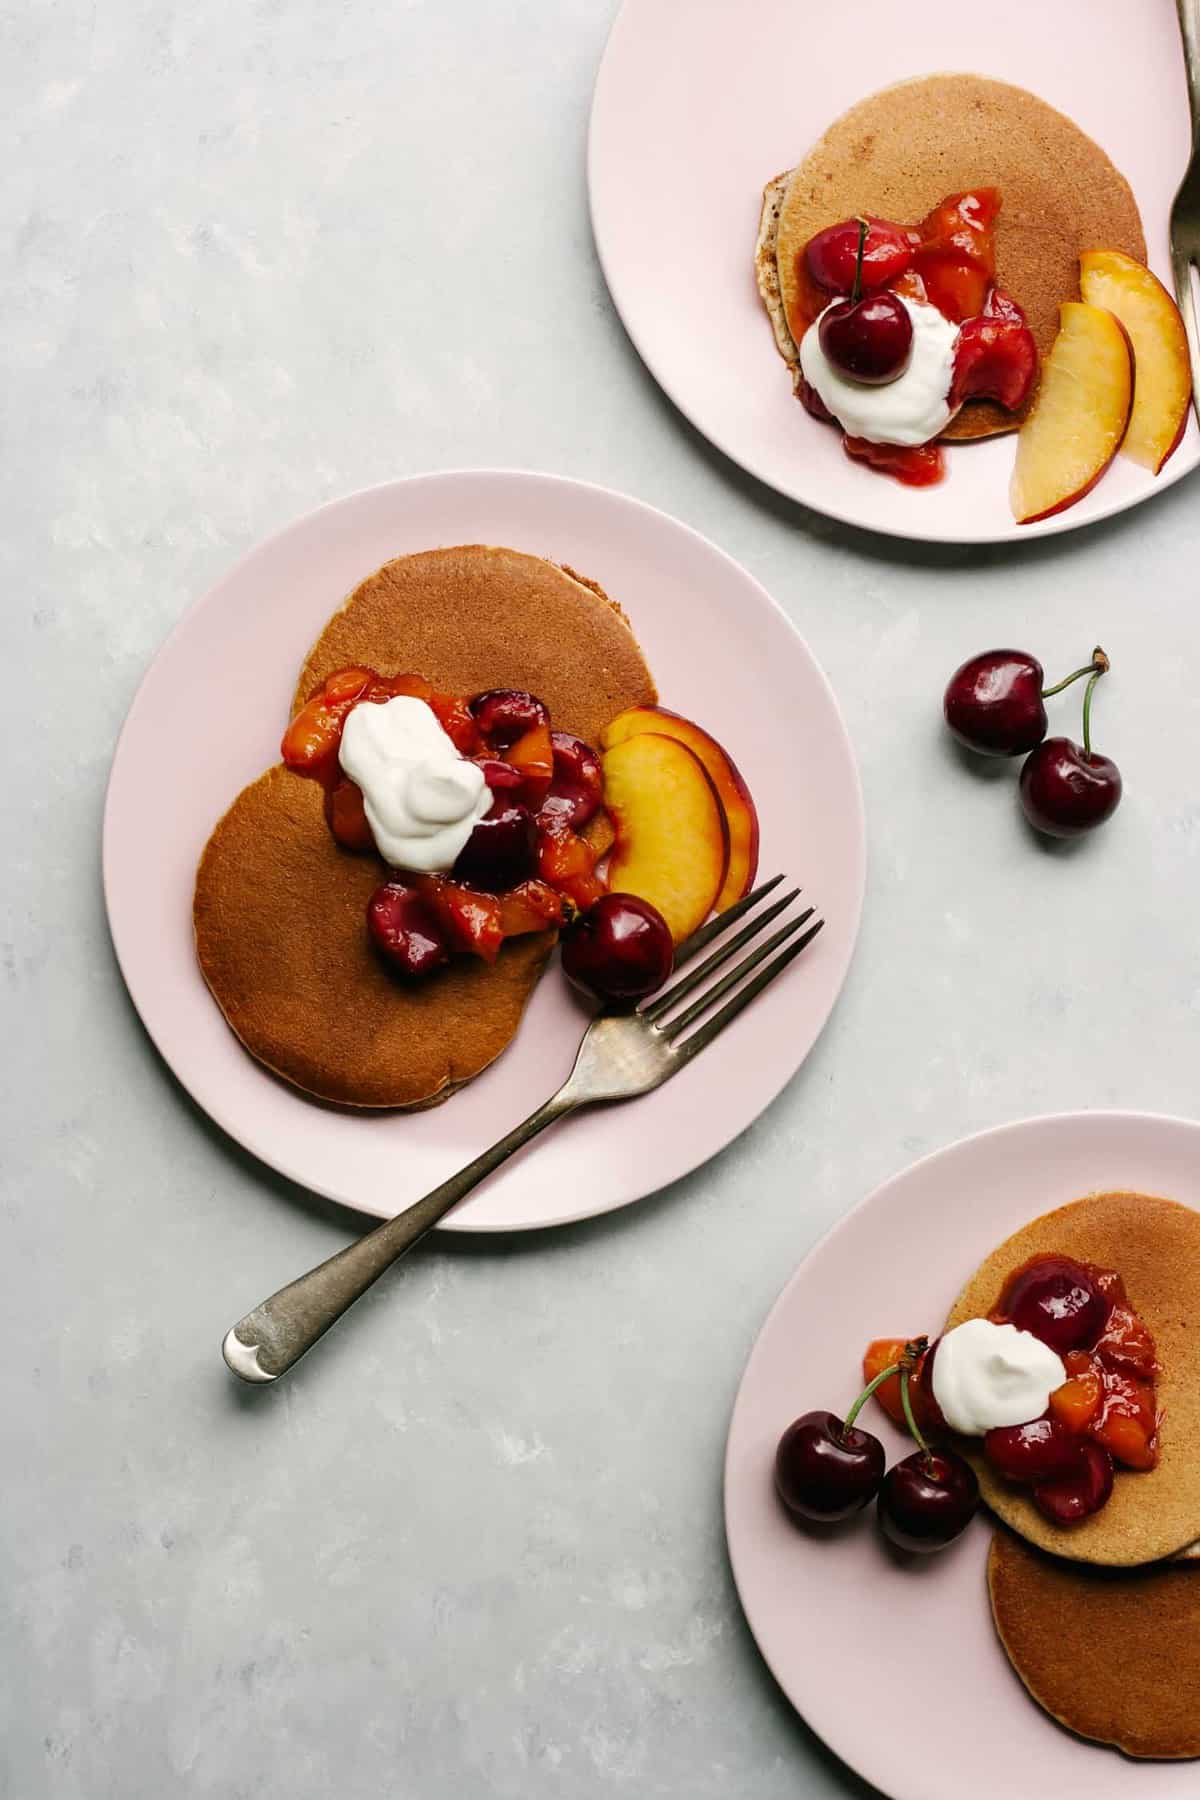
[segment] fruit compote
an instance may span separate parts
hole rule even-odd
[[[1033,1258],[1010,1277],[991,1317],[997,1323],[1011,1322],[1039,1337],[1061,1355],[1069,1377],[1051,1396],[1046,1420],[1081,1447],[1092,1445],[1112,1464],[1143,1472],[1157,1466],[1160,1415],[1156,1397],[1157,1358],[1153,1335],[1131,1305],[1120,1273],[1066,1257],[1049,1255]],[[1079,1499],[1069,1470],[1032,1486],[1035,1501],[1056,1522],[1066,1523],[1102,1506],[1112,1488],[1093,1452],[1076,1468],[1086,1493],[1096,1502],[1081,1512],[1074,1511]],[[1004,1474],[1007,1445],[988,1433],[984,1450]]]
[[[835,297],[861,291],[865,298],[886,293],[931,305],[959,329],[946,403],[955,409],[969,399],[990,399],[1013,411],[1027,399],[1037,372],[1037,350],[1019,304],[995,284],[995,222],[1002,202],[997,188],[980,188],[947,197],[914,227],[874,217],[843,221],[816,234],[797,258],[796,291],[789,308],[788,324],[796,344]],[[936,442],[913,445],[887,443],[843,433],[846,454],[913,486],[932,485],[944,477],[944,458]],[[809,383],[800,378],[798,394],[812,416],[837,423]]]
[[[363,666],[333,672],[289,723],[280,751],[288,769],[322,783],[326,818],[334,839],[348,851],[373,852],[376,848],[359,787],[342,771],[338,755],[346,719],[354,707],[406,696],[426,702],[461,756],[478,763],[493,800],[447,875],[399,871],[372,894],[367,916],[368,937],[388,964],[410,978],[424,978],[459,952],[494,961],[505,939],[560,926],[590,907],[605,889],[596,871],[597,855],[580,831],[603,807],[603,779],[599,756],[580,739],[551,729],[550,713],[538,698],[514,689],[493,689],[468,698],[441,692],[419,674],[384,675]]]
[[[1149,1471],[1158,1464],[1160,1415],[1156,1389],[1158,1367],[1153,1336],[1130,1302],[1118,1272],[1059,1255],[1038,1255],[1011,1274],[990,1319],[997,1325],[1010,1324],[1039,1338],[1061,1357],[1068,1378],[1051,1393],[1046,1413],[1036,1419],[987,1431],[981,1443],[992,1468],[1007,1480],[1030,1487],[1033,1502],[1054,1524],[1070,1525],[1101,1509],[1112,1493],[1114,1466],[1133,1471]],[[910,1384],[911,1405],[921,1429],[929,1436],[948,1435],[933,1390],[932,1375],[939,1339],[914,1360]],[[872,1341],[863,1357],[863,1376],[868,1382],[898,1361],[904,1351],[904,1339],[886,1338]],[[876,1389],[874,1397],[897,1424],[904,1425],[898,1381],[893,1375]]]

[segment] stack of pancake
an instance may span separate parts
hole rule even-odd
[[[797,298],[797,260],[818,230],[865,213],[911,227],[948,196],[984,186],[999,188],[1002,204],[996,228],[996,282],[1020,303],[1043,358],[1057,335],[1060,302],[1078,298],[1078,258],[1082,249],[1116,248],[1144,262],[1147,248],[1132,189],[1099,146],[1062,114],[1023,89],[973,74],[939,74],[902,82],[866,98],[837,120],[797,166],[766,184],[755,261],[759,290],[772,322],[778,348],[798,382],[798,349],[788,322]],[[1014,430],[1022,417],[986,399],[968,402],[941,434],[948,440],[976,439]]]
[[[365,922],[366,900],[389,872],[375,854],[351,854],[334,842],[325,820],[322,787],[279,763],[246,787],[217,824],[199,863],[193,904],[196,947],[201,970],[228,1023],[253,1056],[314,1098],[358,1108],[420,1108],[444,1100],[491,1063],[509,1043],[556,939],[552,931],[510,939],[493,966],[464,955],[425,983],[407,984],[389,974],[369,946]],[[554,726],[594,744],[617,713],[657,698],[652,678],[621,610],[586,578],[534,555],[478,545],[434,550],[396,559],[369,576],[330,620],[298,673],[293,712],[337,669],[354,666],[425,675],[441,691],[467,696],[495,686],[528,690],[547,703]],[[590,830],[607,828],[602,814]]]
[[[1101,1511],[1071,1527],[1056,1527],[1036,1509],[1026,1491],[999,1478],[978,1447],[960,1445],[976,1469],[983,1497],[1001,1522],[990,1551],[988,1578],[993,1617],[1003,1646],[1030,1694],[1058,1721],[1085,1737],[1114,1745],[1135,1758],[1200,1758],[1200,1364],[1200,1213],[1166,1199],[1116,1191],[1090,1196],[1037,1219],[1005,1242],[981,1265],[952,1308],[945,1328],[993,1311],[1010,1274],[1035,1255],[1062,1254],[1120,1272],[1133,1306],[1154,1334],[1159,1360],[1158,1394],[1163,1416],[1159,1465],[1150,1473],[1117,1472],[1111,1499]]]

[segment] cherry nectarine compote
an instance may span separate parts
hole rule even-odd
[[[473,954],[493,963],[505,939],[557,927],[590,907],[605,890],[596,870],[597,855],[580,831],[603,806],[603,776],[599,756],[580,739],[552,729],[548,708],[533,695],[512,689],[492,689],[468,698],[439,691],[425,677],[407,672],[387,677],[368,667],[351,667],[331,673],[290,722],[281,745],[285,766],[322,784],[327,822],[335,840],[348,851],[369,852],[377,849],[360,787],[344,773],[338,758],[346,721],[355,707],[405,697],[426,702],[459,756],[478,765],[491,798],[447,874],[400,870],[373,893],[366,913],[369,938],[389,965],[411,978],[422,978],[445,964],[453,953]]]
[[[1034,1504],[1055,1524],[1070,1525],[1098,1511],[1111,1496],[1115,1466],[1132,1471],[1152,1470],[1158,1462],[1160,1414],[1156,1390],[1158,1367],[1153,1335],[1132,1306],[1120,1273],[1061,1255],[1039,1255],[1026,1262],[1009,1277],[989,1321],[1031,1334],[1060,1358],[1067,1378],[1050,1392],[1047,1406],[1038,1417],[988,1429],[982,1436],[983,1452],[997,1473],[1009,1481],[1029,1487]],[[877,1383],[873,1395],[895,1423],[906,1422],[898,1377],[884,1373],[908,1359],[910,1407],[925,1432],[933,1437],[950,1431],[933,1389],[939,1339],[914,1358],[912,1344],[892,1337],[870,1343],[863,1359],[864,1380]]]
[[[931,485],[944,477],[944,460],[935,439],[968,399],[989,399],[1014,412],[1025,403],[1037,372],[1037,350],[1020,306],[995,283],[994,227],[1001,203],[998,189],[981,188],[947,197],[918,225],[908,226],[873,217],[843,221],[816,234],[797,257],[797,284],[787,320],[797,346],[818,319],[821,355],[810,368],[806,349],[801,350],[800,398],[813,417],[842,426],[846,454],[913,486]],[[906,380],[914,389],[913,407],[899,407],[894,398],[881,410],[859,391]],[[819,394],[817,364],[844,384]],[[932,320],[936,329],[914,335],[914,324]]]

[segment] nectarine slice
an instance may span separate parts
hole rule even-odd
[[[677,738],[655,733],[638,733],[603,751],[604,797],[616,838],[607,873],[609,890],[636,894],[660,910],[678,944],[708,916],[724,884],[730,844],[724,812],[712,782],[699,758]]]
[[[1107,309],[1119,319],[1131,341],[1134,357],[1134,382],[1132,408],[1127,431],[1120,447],[1123,454],[1157,474],[1181,440],[1186,423],[1192,385],[1186,332],[1175,300],[1150,270],[1123,252],[1093,249],[1080,256],[1080,284],[1084,301]]]
[[[1035,407],[1019,431],[1010,494],[1013,515],[1019,523],[1032,523],[1065,509],[1088,493],[1108,467],[1126,432],[1133,395],[1133,359],[1124,329],[1111,312],[1089,304],[1068,301],[1060,306],[1060,329],[1045,363]]]
[[[655,704],[629,708],[611,722],[602,735],[602,747],[610,747],[636,734],[655,733],[675,738],[688,747],[702,762],[724,808],[729,835],[729,860],[725,878],[713,910],[720,913],[750,890],[758,867],[759,827],[757,814],[749,789],[730,756],[716,740],[694,722]]]

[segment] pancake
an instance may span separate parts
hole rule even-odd
[[[984,1262],[957,1299],[946,1321],[947,1330],[969,1318],[987,1315],[998,1302],[1008,1275],[1034,1255],[1058,1253],[1114,1269],[1124,1277],[1130,1301],[1155,1336],[1160,1366],[1158,1393],[1163,1415],[1160,1462],[1152,1472],[1118,1471],[1110,1501],[1097,1513],[1073,1526],[1056,1526],[1041,1515],[1024,1489],[1008,1484],[993,1471],[976,1439],[958,1442],[975,1469],[984,1500],[1004,1523],[1038,1546],[1064,1558],[1115,1566],[1134,1566],[1169,1557],[1200,1539],[1200,1213],[1170,1200],[1126,1192],[1092,1195],[1041,1217],[1014,1234]]]
[[[227,1021],[248,1050],[275,1073],[322,1101],[360,1108],[416,1108],[444,1099],[490,1064],[508,1044],[556,939],[549,931],[506,942],[494,966],[463,956],[423,983],[409,984],[391,975],[369,946],[365,925],[366,900],[386,874],[381,859],[339,849],[325,824],[321,786],[278,764],[244,789],[215,828],[199,863],[194,900],[195,943],[202,972]],[[335,668],[364,662],[386,673],[417,671],[448,692],[471,693],[493,685],[529,689],[548,702],[556,726],[594,741],[617,711],[655,699],[654,683],[623,615],[589,582],[534,556],[478,546],[428,552],[388,563],[359,586],[322,634],[306,660],[296,694],[303,699]]]
[[[1022,305],[1043,358],[1057,335],[1059,302],[1078,298],[1078,255],[1084,249],[1108,246],[1145,261],[1145,242],[1138,208],[1128,184],[1099,146],[1062,114],[1020,88],[971,74],[936,74],[899,83],[863,100],[835,122],[796,168],[767,184],[756,260],[760,287],[781,352],[796,372],[796,349],[785,320],[796,294],[796,256],[818,230],[863,212],[914,225],[946,196],[980,186],[998,186],[1003,201],[996,227],[997,281]],[[1021,419],[991,401],[969,401],[942,436],[960,441],[1012,431]]]
[[[1133,1758],[1179,1759],[1200,1757],[1200,1570],[1177,1565],[1158,1565],[1129,1571],[1095,1570],[1047,1556],[1004,1531],[995,1533],[988,1561],[988,1583],[995,1628],[1016,1672],[1034,1700],[1062,1724],[1083,1737],[1116,1746]]]

